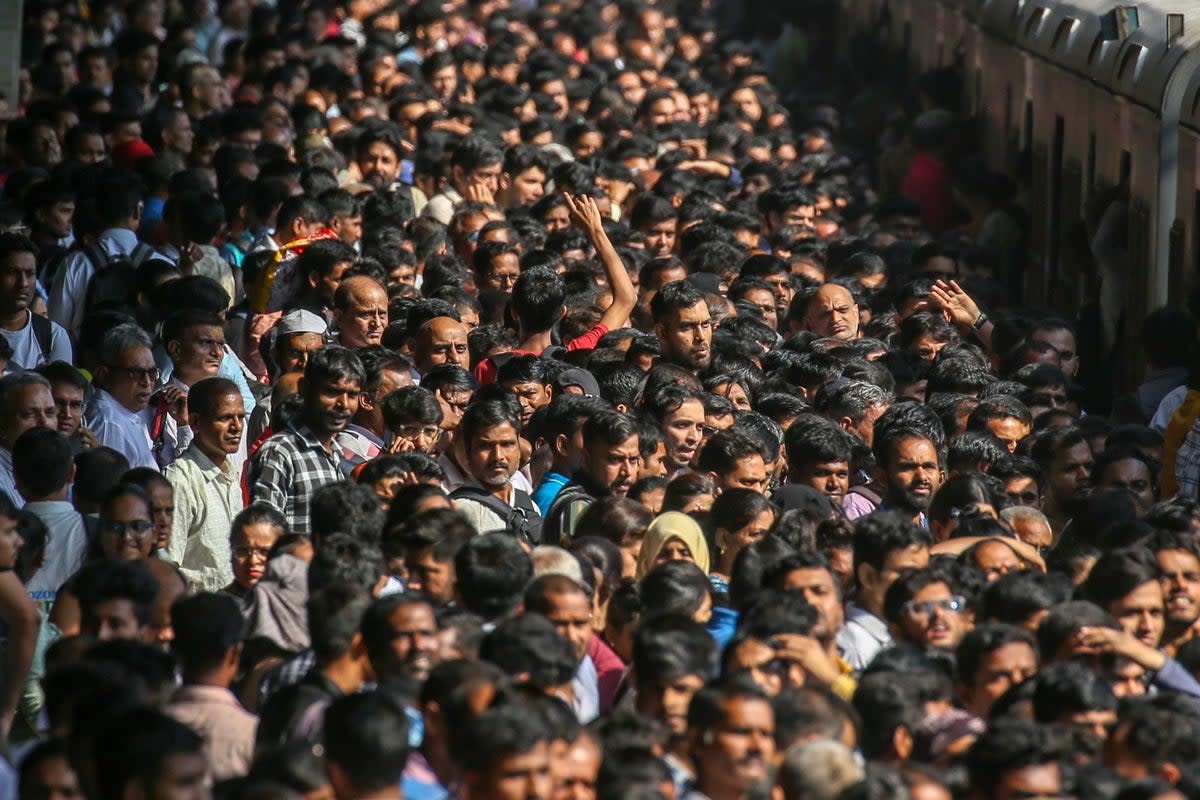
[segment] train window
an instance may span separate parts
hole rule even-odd
[[[1117,80],[1132,79],[1137,66],[1140,62],[1142,55],[1146,52],[1146,48],[1140,45],[1133,44],[1129,46],[1122,58],[1117,73]]]
[[[1029,36],[1033,34],[1035,30],[1041,23],[1046,13],[1045,7],[1039,7],[1032,12],[1029,19],[1026,24],[1025,31],[1025,35]]]
[[[1052,41],[1051,48],[1057,49],[1064,45],[1071,33],[1073,33],[1080,23],[1077,19],[1064,19],[1059,23]]]
[[[1088,55],[1088,61],[1089,65],[1094,64],[1100,54],[1104,40],[1102,34],[1097,34]]]

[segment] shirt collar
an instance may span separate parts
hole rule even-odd
[[[852,602],[846,604],[846,622],[853,622],[864,630],[875,639],[882,642],[888,640],[890,636],[886,622],[874,614],[858,606]]]

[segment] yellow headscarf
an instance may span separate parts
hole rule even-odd
[[[678,539],[687,545],[697,566],[708,575],[710,557],[707,542],[699,524],[689,516],[681,512],[671,511],[659,515],[648,527],[637,565],[636,577],[639,581],[652,569],[661,549],[672,539]]]

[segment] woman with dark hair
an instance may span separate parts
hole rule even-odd
[[[746,489],[729,489],[717,497],[710,512],[709,523],[710,538],[716,548],[717,558],[710,574],[727,593],[727,582],[732,572],[734,563],[743,548],[765,537],[775,525],[779,515],[775,507],[762,493]]]
[[[606,539],[617,545],[621,554],[621,577],[634,577],[646,532],[654,516],[641,504],[628,498],[614,497],[604,497],[591,504],[580,517],[576,525],[575,534],[580,537],[598,537]]]

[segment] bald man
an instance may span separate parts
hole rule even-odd
[[[455,364],[465,369],[470,369],[470,360],[467,341],[468,332],[465,325],[449,317],[436,317],[423,324],[418,331],[413,343],[414,362],[419,372],[424,375],[435,366],[446,363]]]
[[[858,339],[860,335],[860,317],[858,307],[849,291],[835,284],[824,284],[809,298],[805,320],[805,328],[822,336],[846,340]]]
[[[386,289],[377,281],[369,276],[361,275],[343,279],[334,295],[334,316],[340,344],[352,349],[381,344],[383,334],[388,325],[388,298]]]

